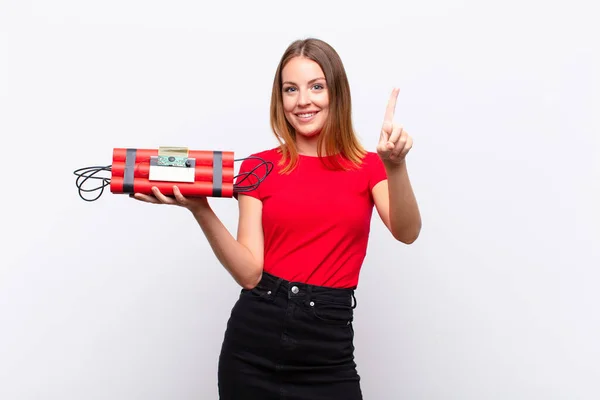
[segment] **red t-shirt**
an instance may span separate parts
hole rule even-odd
[[[360,168],[348,171],[335,171],[327,168],[318,157],[301,155],[296,167],[290,174],[281,174],[278,162],[281,157],[278,147],[251,155],[274,163],[273,170],[254,190],[238,194],[251,196],[263,201],[262,219],[264,235],[264,271],[287,280],[331,287],[353,288],[357,286],[360,271],[366,252],[374,204],[371,189],[379,182],[387,178],[383,163],[376,153],[370,152],[366,155]],[[249,171],[262,161],[254,159],[246,159],[241,164],[236,183],[243,178],[239,175]],[[250,176],[239,185],[245,185],[256,182],[256,177]],[[255,170],[258,177],[264,176],[265,166]]]

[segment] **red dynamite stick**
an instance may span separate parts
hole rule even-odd
[[[194,171],[189,171],[191,167],[165,166],[167,168],[173,168],[173,172],[178,174],[179,172],[192,173],[194,182],[176,182],[166,178],[162,180],[154,179],[150,181],[151,159],[159,155],[161,149],[113,148],[113,163],[111,167],[111,181],[110,190],[114,193],[132,193],[137,192],[151,194],[151,189],[154,185],[167,195],[173,195],[172,189],[174,185],[178,186],[184,195],[193,196],[233,197],[233,181],[234,175],[233,166],[235,161],[233,152],[196,150],[186,150],[185,156],[189,159],[193,159]],[[181,171],[184,167],[188,171]]]
[[[202,181],[213,182],[214,170],[213,166],[200,165],[195,167],[195,181]],[[150,171],[150,163],[149,162],[136,163],[134,169],[134,178],[148,178]],[[114,161],[111,167],[111,172],[113,177],[124,177],[124,174],[126,166],[126,162]],[[222,178],[223,182],[232,182],[234,177],[234,167],[224,167],[222,170]]]
[[[196,159],[196,166],[202,165],[203,166],[213,166],[214,151],[198,150],[189,150],[187,157]],[[135,149],[136,154],[135,163],[139,163],[150,162],[151,157],[158,156],[158,149]],[[113,162],[125,162],[127,157],[127,148],[113,148]],[[222,163],[223,167],[234,167],[234,152],[228,151],[222,151]]]
[[[212,182],[202,181],[192,183],[182,182],[150,181],[145,178],[134,178],[133,183],[133,192],[152,195],[152,187],[156,186],[162,194],[169,196],[173,196],[173,186],[177,186],[180,190],[183,196],[192,197],[210,197],[215,196],[214,185]],[[123,187],[124,177],[112,177],[110,184],[111,193],[124,193]],[[219,197],[233,197],[233,182],[222,183]]]

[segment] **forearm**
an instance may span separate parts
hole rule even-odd
[[[236,282],[245,288],[253,288],[258,282],[262,274],[262,263],[259,263],[248,248],[236,240],[215,214],[213,210],[208,206],[193,212],[192,213],[203,231],[214,253],[219,261],[232,276]]]
[[[386,168],[388,178],[389,204],[390,229],[394,237],[398,240],[408,244],[414,242],[419,235],[421,228],[421,217],[416,198],[411,185],[406,164],[406,160],[399,164],[388,162],[384,163]]]

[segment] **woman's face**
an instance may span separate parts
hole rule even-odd
[[[317,63],[309,59],[301,57],[295,57],[288,62],[282,71],[282,93],[284,113],[288,121],[292,126],[297,134],[308,138],[320,133],[328,117],[329,103],[328,91],[324,73]]]

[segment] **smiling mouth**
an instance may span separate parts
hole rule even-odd
[[[318,112],[319,111],[314,111],[316,112],[303,113],[299,113],[295,115],[301,119],[309,119],[315,116]]]

